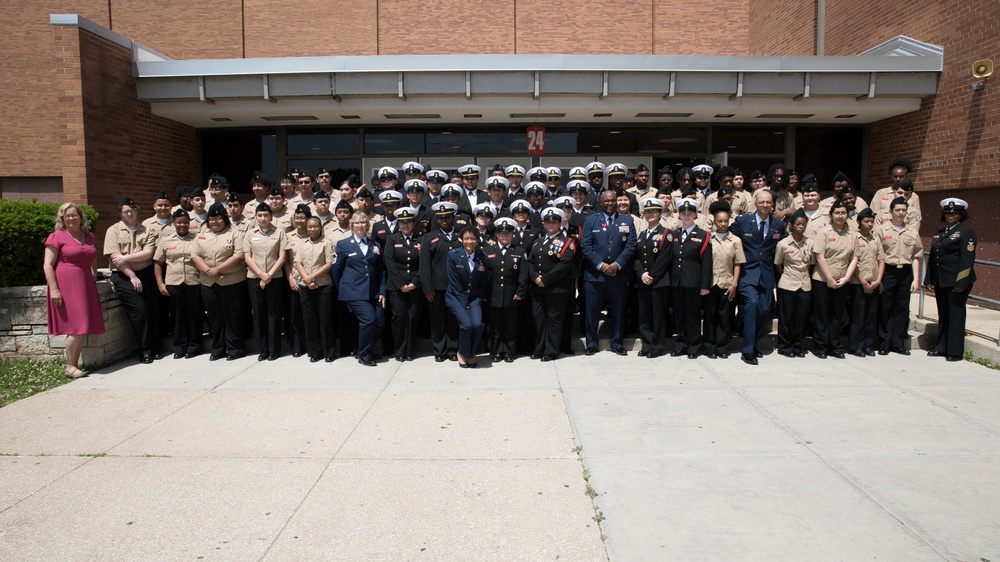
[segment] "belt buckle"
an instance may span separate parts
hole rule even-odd
[[[898,269],[902,269],[904,268],[904,264],[897,264],[896,267]]]

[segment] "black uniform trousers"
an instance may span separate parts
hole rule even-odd
[[[834,289],[829,288],[826,282],[813,279],[812,284],[813,335],[815,344],[815,350],[819,352],[836,353],[843,353],[844,349],[841,339],[845,313],[847,308],[848,286],[844,286]]]
[[[570,297],[569,292],[555,293],[539,293],[535,292],[532,299],[533,313],[537,338],[535,344],[533,354],[537,356],[544,356],[555,357],[559,352],[562,334],[563,324],[567,320],[565,316],[566,302]]]
[[[677,354],[698,355],[702,349],[702,337],[701,322],[702,300],[699,287],[673,287],[672,290],[674,318],[677,331],[673,353]]]
[[[490,332],[490,350],[491,356],[504,356],[508,355],[512,357],[516,354],[517,340],[517,330],[520,307],[520,301],[516,301],[512,306],[502,307],[490,307],[487,320]]]
[[[448,357],[458,352],[458,325],[453,316],[448,312],[445,302],[445,290],[437,290],[433,302],[427,303],[430,317],[430,334],[432,342],[432,347],[435,358]]]
[[[641,351],[659,356],[664,352],[665,320],[669,310],[669,287],[655,288],[643,284],[640,278],[636,284],[638,311],[638,330],[642,344]]]
[[[246,285],[242,283],[224,286],[217,284],[209,286],[202,285],[201,290],[202,300],[206,310],[209,322],[212,341],[211,348],[211,355],[218,357],[225,355],[236,357],[245,355],[245,347],[243,327],[243,312],[245,305],[245,297]]]
[[[533,296],[529,296],[517,304],[519,311],[518,315],[517,344],[517,353],[523,355],[533,354],[537,341],[536,337],[537,333],[534,317],[534,313]]]
[[[396,328],[393,322],[384,322],[380,335],[381,347],[383,354],[388,354],[390,350],[394,351],[398,349],[398,345],[395,340],[395,336]],[[393,309],[393,300],[389,297],[387,292],[383,314],[385,319],[394,319],[395,315]],[[420,293],[419,289],[412,292]]]
[[[848,352],[853,353],[859,351],[871,350],[875,349],[878,323],[879,291],[877,287],[872,293],[865,293],[862,284],[849,284],[849,308],[850,322],[848,332]]]
[[[572,353],[572,336],[573,324],[572,320],[576,305],[575,298],[572,298],[572,292],[566,298],[565,307],[560,339],[560,344],[559,348],[562,353]]]
[[[910,288],[913,281],[912,266],[908,264],[900,268],[886,263],[882,284],[883,290],[880,298],[878,327],[879,349],[885,351],[904,348],[904,343],[906,339],[909,325]]]
[[[799,289],[794,291],[778,288],[777,292],[778,334],[777,332],[778,351],[782,353],[803,353],[802,340],[806,332],[811,306],[811,292]]]
[[[158,298],[159,294],[152,267],[148,266],[143,269],[135,272],[142,285],[142,293],[136,292],[129,278],[123,273],[116,271],[112,274],[111,280],[127,314],[137,344],[141,353],[152,353],[157,350],[158,324]]]
[[[714,354],[718,355],[727,354],[732,334],[732,313],[734,301],[729,301],[726,290],[714,285],[710,290],[708,295],[703,296],[704,330],[703,353],[708,354]]]
[[[300,287],[297,294],[291,291],[298,301],[304,326],[306,347],[310,358],[317,358],[332,359],[336,357],[334,323],[332,314],[335,295],[333,283],[312,289]]]
[[[960,357],[964,355],[966,316],[966,306],[968,298],[972,291],[973,283],[969,283],[965,291],[955,292],[953,287],[934,287],[938,313],[938,335],[934,349],[943,355],[950,357]]]
[[[287,299],[286,293],[289,289],[285,277],[274,278],[262,290],[259,279],[248,279],[247,284],[250,296],[250,301],[253,318],[254,334],[259,354],[280,354],[281,345],[280,341],[282,316],[284,305]]]
[[[293,353],[304,353],[307,349],[307,334],[305,324],[302,303],[301,292],[306,290],[300,287],[300,292],[295,291],[289,287],[285,294],[288,299],[284,308],[283,323],[284,332],[290,348]],[[282,280],[287,283],[287,277]]]
[[[393,342],[395,346],[394,357],[412,357],[414,353],[414,339],[416,335],[423,305],[426,300],[422,291],[417,288],[409,292],[395,291],[389,291],[388,296],[392,317]]]
[[[202,302],[200,285],[167,285],[173,320],[173,341],[175,354],[195,354],[199,352],[202,335],[202,323],[204,311]]]
[[[357,320],[348,308],[346,301],[335,300],[333,307],[334,323],[334,329],[339,338],[340,355],[345,357],[356,354],[358,333],[358,325]],[[337,298],[338,291],[335,285],[334,290],[334,298]]]

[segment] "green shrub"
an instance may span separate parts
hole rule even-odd
[[[44,258],[44,241],[53,232],[55,218],[60,204],[31,201],[0,199],[0,287],[41,285],[45,283],[42,266]],[[83,211],[87,218],[91,232],[94,232],[99,215],[93,207],[82,204]]]

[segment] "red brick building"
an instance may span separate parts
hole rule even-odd
[[[895,155],[906,156],[916,164],[914,183],[923,195],[926,234],[937,227],[936,201],[954,194],[973,204],[971,224],[981,234],[981,258],[1000,259],[998,228],[987,212],[996,193],[1000,127],[1000,98],[994,78],[978,79],[971,75],[973,61],[1000,58],[1000,4],[994,1],[745,0],[612,2],[531,0],[426,3],[365,0],[335,5],[310,0],[282,3],[266,0],[155,3],[128,0],[8,1],[0,35],[0,83],[8,101],[0,109],[0,129],[11,142],[0,154],[0,196],[85,201],[113,218],[115,202],[126,193],[147,207],[155,190],[202,183],[213,170],[227,175],[235,188],[245,190],[250,170],[323,165],[364,170],[413,159],[444,167],[474,159],[481,164],[534,163],[563,166],[593,159],[674,166],[723,158],[748,171],[781,159],[827,183],[835,170],[844,170],[868,193],[886,184],[886,162]],[[546,126],[551,152],[531,158],[524,151],[524,128],[534,124]],[[983,270],[981,285],[987,293],[1000,293],[998,277]]]

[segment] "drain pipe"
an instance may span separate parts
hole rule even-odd
[[[815,42],[816,46],[816,56],[825,56],[825,16],[826,0],[817,0],[816,27],[816,38]]]

